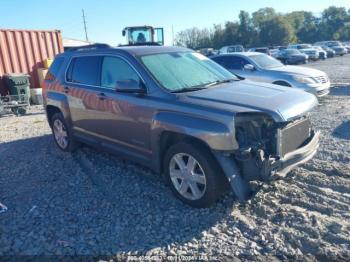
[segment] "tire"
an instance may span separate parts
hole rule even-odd
[[[200,208],[205,208],[213,205],[226,190],[227,180],[226,182],[222,171],[218,164],[207,148],[199,144],[186,142],[181,142],[170,147],[167,152],[164,159],[164,168],[165,178],[175,196],[185,203],[193,207]],[[183,172],[180,172],[180,165],[178,165],[179,158],[183,160],[182,164],[185,164],[187,168],[186,175],[188,177],[183,178]],[[195,168],[190,168],[191,166],[189,162],[193,163],[194,161],[189,161],[191,156],[198,164],[191,165]],[[187,190],[182,193],[179,192],[187,187]],[[194,171],[196,175],[195,181],[192,180],[194,175]],[[195,191],[199,192],[201,194],[195,194]],[[183,188],[182,185],[186,185]]]
[[[53,136],[55,142],[59,149],[60,149],[65,152],[73,152],[78,146],[78,144],[73,137],[71,128],[66,122],[62,113],[57,113],[52,116],[51,120],[51,124]],[[65,141],[67,142],[63,143],[61,139],[59,139],[59,136],[63,136],[61,138],[63,139],[64,133],[66,134]],[[62,130],[59,130],[60,123],[62,126]]]

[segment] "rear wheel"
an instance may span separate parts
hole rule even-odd
[[[70,128],[65,120],[63,115],[61,114],[63,113],[57,113],[52,116],[51,121],[52,130],[54,138],[56,144],[61,150],[66,152],[70,152],[74,151],[77,147],[77,143],[72,135],[72,133]]]
[[[181,200],[187,204],[192,206],[201,208],[208,207],[215,203],[224,191],[225,181],[221,170],[214,158],[204,146],[191,144],[186,142],[181,142],[170,147],[165,156],[164,166],[164,170],[167,181],[175,195]]]

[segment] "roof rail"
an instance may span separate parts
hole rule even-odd
[[[157,42],[138,42],[140,43],[126,44],[120,44],[117,46],[121,47],[134,46],[160,46],[162,45]]]
[[[67,50],[68,52],[73,51],[84,51],[89,50],[102,49],[111,48],[111,46],[107,44],[101,43],[96,43],[96,44],[81,46],[74,47],[70,48]]]

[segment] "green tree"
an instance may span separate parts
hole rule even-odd
[[[257,32],[254,28],[253,22],[248,12],[241,10],[239,16],[238,38],[238,42],[243,45],[246,46],[251,46],[256,40],[257,36]]]
[[[266,20],[261,23],[260,28],[260,32],[259,36],[261,45],[286,45],[289,43],[296,41],[296,38],[293,27],[288,22],[284,17],[280,16],[277,16],[272,19]]]
[[[324,40],[324,34],[321,29],[320,22],[321,24],[320,18],[315,17],[311,12],[305,12],[304,14],[304,18],[305,18],[303,26],[298,30],[297,35],[299,42],[312,43],[319,41]]]
[[[324,37],[328,39],[332,39],[335,37],[335,33],[337,33],[341,28],[345,26],[345,21],[346,23],[349,19],[349,15],[344,7],[339,7],[331,6],[329,7],[323,11],[320,25],[322,28],[322,33]]]
[[[261,24],[276,17],[277,15],[276,11],[273,8],[269,7],[265,7],[267,8],[262,8],[258,10],[252,14],[252,21],[255,27],[258,28],[262,25]]]
[[[224,34],[222,40],[222,46],[228,45],[232,45],[240,43],[239,42],[238,36],[238,32],[239,24],[236,22],[227,22],[225,23]]]

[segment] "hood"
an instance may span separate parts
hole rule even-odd
[[[325,73],[319,70],[306,67],[298,66],[283,66],[279,67],[273,68],[268,69],[275,72],[283,73],[281,74],[300,75],[312,77],[316,77],[323,76],[325,75]]]
[[[343,50],[346,48],[342,46],[332,46],[331,48],[335,50]]]
[[[179,96],[184,102],[215,108],[235,113],[242,112],[263,112],[268,114],[277,122],[281,122],[288,121],[305,114],[319,103],[314,95],[296,89],[269,84],[253,82],[248,80],[242,80],[206,89],[188,93],[184,93]]]

